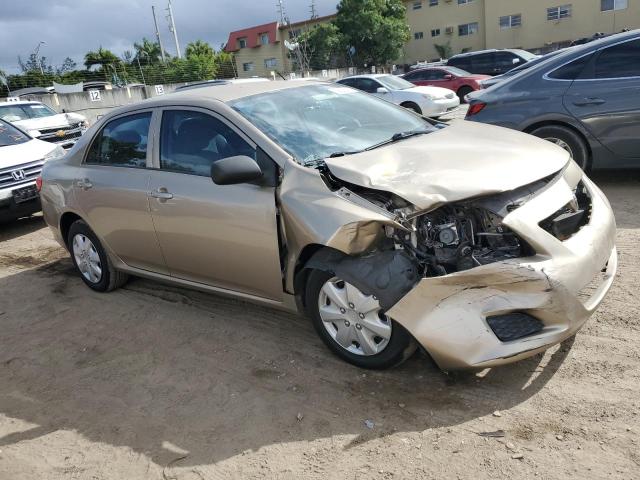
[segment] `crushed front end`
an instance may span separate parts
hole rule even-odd
[[[388,315],[406,328],[444,370],[494,366],[518,360],[542,351],[575,334],[601,302],[611,285],[616,271],[615,222],[610,205],[600,190],[571,162],[562,172],[513,191],[443,206],[433,211],[409,213],[405,217],[413,227],[408,231],[389,231],[397,246],[412,257],[420,272],[420,278],[413,288],[387,311]]]

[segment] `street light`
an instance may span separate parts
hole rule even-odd
[[[40,41],[37,46],[34,53],[35,53],[35,57],[36,61],[39,65],[40,70],[42,75],[44,75],[43,67],[42,62],[38,57],[40,49],[42,45],[46,45],[46,42],[42,41]]]

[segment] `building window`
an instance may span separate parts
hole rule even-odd
[[[461,5],[473,3],[476,0],[458,0],[458,5]]]
[[[247,72],[252,71],[254,70],[255,66],[253,62],[246,62],[248,63],[243,63],[243,71]]]
[[[270,43],[269,38],[269,34],[267,33],[261,33],[260,36],[260,41],[261,45],[267,45]]]
[[[515,14],[513,15],[501,16],[499,20],[499,24],[501,29],[508,29],[522,26],[521,25],[521,14]]]
[[[440,36],[441,32],[440,28],[431,30],[431,35],[432,37],[436,37]]]
[[[474,22],[472,23],[460,25],[458,27],[458,35],[461,36],[465,36],[474,34],[478,33],[479,26],[478,22]]]
[[[622,10],[628,8],[628,0],[601,0],[601,11],[607,11]]]
[[[422,8],[422,1],[420,0],[413,2],[413,10],[423,9]]]
[[[414,39],[416,40],[420,40],[424,38],[424,36],[423,32],[415,32],[414,35]]]
[[[239,39],[239,48],[246,48],[247,46],[247,41],[246,37]]]
[[[439,2],[439,0],[429,0],[429,6],[431,7],[438,6]]]
[[[276,68],[278,65],[278,60],[275,58],[269,58],[264,60],[265,68]]]
[[[569,5],[565,5],[553,7],[547,9],[547,20],[550,21],[559,20],[564,18],[568,18],[572,16],[572,6],[570,3]]]

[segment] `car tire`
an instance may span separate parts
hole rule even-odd
[[[474,91],[471,87],[467,86],[464,86],[459,89],[458,88],[457,94],[460,100],[461,105],[462,104],[466,103],[465,98],[465,96]]]
[[[128,279],[128,275],[115,269],[109,257],[95,234],[83,220],[77,220],[70,227],[67,240],[67,244],[73,262],[81,278],[88,287],[99,292],[109,292],[124,285]]]
[[[415,351],[417,346],[412,336],[401,325],[385,316],[381,311],[375,313],[383,317],[380,324],[388,324],[391,332],[390,337],[384,340],[385,344],[378,353],[372,354],[354,353],[348,350],[339,343],[330,332],[330,328],[334,327],[333,323],[324,320],[320,312],[320,304],[323,300],[323,288],[332,281],[340,282],[333,273],[316,270],[312,270],[306,283],[305,298],[305,305],[317,333],[330,350],[340,358],[358,367],[368,369],[386,369],[399,365],[410,357]],[[350,312],[357,321],[357,312]],[[367,327],[363,329],[360,325],[360,332],[368,331]],[[352,331],[357,334],[354,328],[360,324],[355,324]],[[336,322],[348,322],[341,320],[336,320]],[[358,295],[363,295],[357,289]],[[356,288],[350,285],[349,288]],[[366,297],[370,299],[376,297]]]
[[[529,133],[533,135],[556,144],[570,153],[575,162],[586,172],[590,168],[589,160],[589,152],[586,143],[579,134],[569,128],[557,125],[550,125],[538,128]]]
[[[420,107],[416,104],[413,102],[406,102],[401,104],[401,106],[414,112],[419,115],[422,115],[422,111]]]

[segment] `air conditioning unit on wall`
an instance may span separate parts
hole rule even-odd
[[[445,33],[448,35],[452,35],[454,32],[454,27],[452,26],[448,26],[447,28],[446,26]]]

